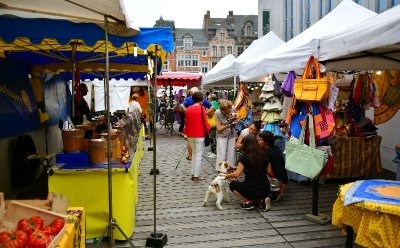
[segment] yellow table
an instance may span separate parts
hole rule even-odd
[[[69,201],[69,206],[83,206],[86,211],[86,238],[88,239],[101,237],[102,234],[109,222],[109,216],[108,212],[109,208],[108,195],[108,172],[106,168],[105,169],[65,170],[54,170],[54,172],[49,178],[49,192],[54,192],[68,197]],[[130,168],[112,168],[112,191],[113,216],[119,226],[128,237],[132,235],[134,229],[135,219],[135,205],[137,202],[138,185],[137,180],[139,172],[139,164],[144,152],[143,144],[142,140],[143,136],[142,130],[139,135],[138,144]],[[113,234],[115,239],[120,240],[125,239],[121,233],[116,229]]]
[[[388,204],[384,204],[369,202],[362,202],[344,206],[344,196],[347,190],[351,187],[352,183],[350,183],[340,187],[339,195],[333,206],[332,219],[332,224],[339,226],[345,235],[347,230],[347,235],[346,247],[351,247],[353,241],[352,234],[352,229],[356,234],[355,243],[367,247],[375,247],[398,248],[400,247],[400,206]]]

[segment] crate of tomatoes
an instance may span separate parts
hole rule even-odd
[[[10,201],[7,208],[0,221],[0,247],[9,248],[40,248],[55,247],[62,236],[64,231],[67,218],[67,216],[58,213],[52,212],[16,201]]]

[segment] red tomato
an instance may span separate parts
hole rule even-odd
[[[52,236],[51,233],[44,231],[36,230],[29,238],[27,242],[27,247],[30,248],[45,248],[50,244],[52,240]]]
[[[43,226],[44,222],[42,218],[38,216],[34,216],[29,219],[22,219],[18,222],[17,229],[23,231],[29,236],[36,230],[39,230],[43,228]]]
[[[60,218],[55,218],[51,223],[50,225],[53,229],[54,230],[53,235],[57,235],[62,229],[63,228],[65,223],[64,219]]]
[[[21,248],[25,247],[26,243],[27,243],[28,237],[26,233],[22,231],[18,230],[17,230],[12,233],[6,232],[4,232],[0,233],[0,247],[9,248],[7,247],[14,248]]]

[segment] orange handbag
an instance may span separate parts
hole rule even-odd
[[[320,71],[319,67],[318,60],[313,57],[315,56],[310,56],[305,68],[301,79],[295,79],[294,86],[294,94],[297,100],[301,101],[310,102],[315,102],[324,100],[329,98],[330,87],[330,83],[327,77],[320,78]],[[316,79],[312,78],[312,74],[311,70],[313,66],[316,73]]]

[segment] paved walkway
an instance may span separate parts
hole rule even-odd
[[[216,210],[214,198],[210,198],[207,208],[202,206],[205,193],[209,184],[215,176],[214,167],[215,159],[204,158],[202,165],[202,174],[207,180],[200,182],[194,182],[190,180],[190,161],[185,159],[187,154],[184,139],[177,135],[162,135],[166,131],[162,129],[158,131],[156,145],[156,163],[160,173],[157,177],[157,193],[156,228],[157,232],[165,233],[168,237],[167,247],[284,247],[343,247],[346,239],[334,225],[320,225],[304,220],[304,215],[311,212],[311,185],[290,184],[286,193],[279,202],[272,202],[272,210],[265,212],[243,210],[239,208],[240,203],[237,198],[231,195],[231,202],[223,204],[224,210]],[[153,176],[148,175],[153,165],[153,153],[146,151],[141,164],[141,174],[139,178],[139,200],[136,212],[136,225],[133,240],[136,247],[145,247],[146,239],[154,231],[153,182]],[[320,212],[330,214],[333,203],[336,198],[337,185],[320,185]],[[207,153],[210,148],[205,148]]]

